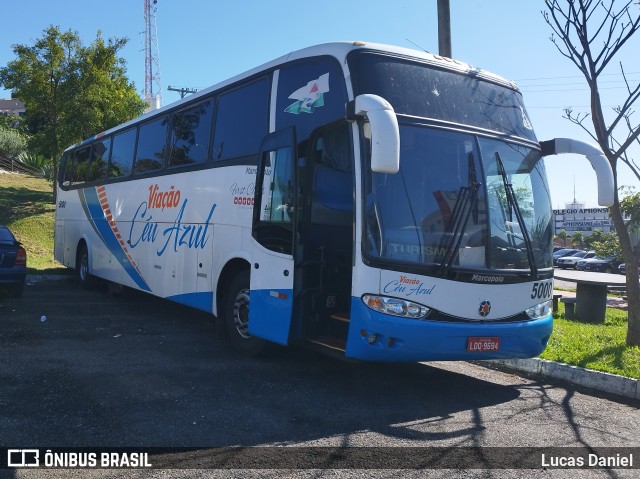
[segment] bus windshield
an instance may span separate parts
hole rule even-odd
[[[499,84],[482,79],[480,73],[472,70],[466,73],[442,70],[426,63],[364,51],[355,51],[349,56],[349,64],[355,95],[364,94],[376,94],[390,102],[396,113],[474,127],[530,140],[536,141],[532,126],[528,118],[520,93],[505,83]]]
[[[532,273],[552,267],[550,254],[552,241],[551,206],[544,167],[539,150],[533,147],[536,139],[523,105],[520,93],[505,83],[489,81],[473,71],[466,73],[442,70],[416,60],[361,51],[352,54],[349,60],[355,94],[377,94],[389,101],[398,115],[400,127],[400,172],[394,175],[371,172],[370,168],[365,168],[365,223],[364,254],[371,260],[429,269],[444,274],[457,270]]]
[[[365,254],[372,259],[441,268],[452,268],[529,271],[551,267],[550,252],[552,239],[551,208],[543,161],[539,151],[519,144],[457,131],[449,131],[412,123],[400,123],[400,171],[396,174],[374,173],[365,168]]]

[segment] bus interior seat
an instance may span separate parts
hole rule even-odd
[[[321,164],[316,170],[314,181],[313,198],[311,208],[311,223],[338,226],[351,226],[353,221],[353,193],[352,174],[349,172],[345,172],[330,168]]]

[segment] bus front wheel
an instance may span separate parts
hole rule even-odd
[[[248,356],[257,356],[265,350],[266,346],[266,342],[259,338],[250,335],[248,330],[249,316],[249,308],[250,300],[249,293],[250,289],[249,284],[250,279],[249,275],[249,271],[244,271],[235,275],[229,284],[227,291],[225,309],[225,321],[230,340],[234,347],[242,354]]]

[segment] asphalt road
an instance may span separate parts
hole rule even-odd
[[[280,349],[267,358],[253,359],[237,356],[211,316],[127,289],[121,296],[111,296],[104,288],[82,291],[71,281],[37,283],[27,287],[21,299],[0,298],[0,447],[88,448],[146,447],[189,448],[175,450],[170,457],[174,468],[193,468],[199,465],[209,449],[232,446],[377,447],[501,447],[507,454],[510,447],[631,447],[640,448],[640,416],[638,405],[595,396],[557,384],[547,384],[465,363],[394,364],[350,364],[296,349]],[[178,473],[165,470],[153,470],[154,477],[244,477],[251,474],[232,474],[228,471],[188,469]],[[48,471],[48,477],[129,477],[132,471]],[[573,470],[582,477],[638,477],[638,470]],[[327,471],[290,470],[287,477],[334,477],[337,473],[327,461]],[[371,471],[344,471],[339,477],[398,477],[378,469]],[[0,470],[0,477],[40,477],[35,470]],[[253,471],[254,477],[282,477],[282,471]],[[566,470],[542,470],[545,477],[566,477]],[[507,477],[531,477],[530,470],[514,470]],[[506,471],[484,470],[488,477],[505,477]],[[432,477],[452,477],[445,470],[435,470]],[[457,471],[457,477],[476,477],[472,472]],[[419,472],[409,470],[402,475],[420,477]]]

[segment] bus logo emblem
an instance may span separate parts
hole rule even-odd
[[[316,107],[324,106],[324,94],[329,92],[329,73],[321,75],[318,79],[310,81],[304,87],[300,88],[291,94],[288,99],[298,100],[286,108],[285,112],[298,115],[300,113],[313,113]]]
[[[480,305],[478,310],[478,314],[482,317],[484,318],[485,317],[490,313],[491,309],[491,304],[489,301],[485,300]]]

